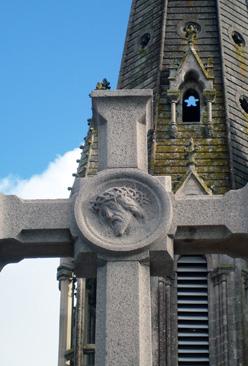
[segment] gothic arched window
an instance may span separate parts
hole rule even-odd
[[[187,122],[191,123],[200,122],[201,113],[200,106],[200,96],[198,92],[196,90],[192,89],[187,89],[183,96],[183,122]]]

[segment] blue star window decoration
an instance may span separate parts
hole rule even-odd
[[[194,97],[196,96],[189,96],[187,100],[186,98],[184,101],[187,105],[187,107],[195,107],[199,106],[197,104],[199,101],[200,100]]]
[[[190,123],[200,122],[201,116],[200,95],[196,90],[192,89],[189,89],[184,93],[183,98],[183,122]]]

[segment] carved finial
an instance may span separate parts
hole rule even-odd
[[[110,83],[105,77],[102,81],[97,83],[96,86],[96,90],[110,90],[111,88]]]
[[[206,65],[205,66],[206,70],[208,74],[209,78],[213,79],[214,75],[213,70],[214,69],[213,60],[212,58],[208,58],[208,61]]]
[[[179,65],[179,61],[175,58],[176,59],[173,59],[170,65],[170,69],[178,69]]]
[[[214,58],[210,57],[209,56],[207,66],[209,67],[213,67],[213,59]]]
[[[198,34],[201,29],[199,24],[194,22],[188,22],[185,26],[184,30],[185,32],[185,36],[188,41],[189,44],[193,44],[197,38]]]
[[[187,160],[187,165],[192,171],[195,168],[196,164],[195,156],[196,152],[196,150],[193,138],[191,138],[189,142],[186,146],[186,156],[185,156]]]

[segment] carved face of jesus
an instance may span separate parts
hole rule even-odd
[[[128,230],[131,223],[134,218],[139,219],[144,218],[143,211],[140,205],[134,198],[129,196],[128,193],[133,193],[134,191],[128,190],[122,187],[123,188],[114,188],[105,192],[103,195],[98,196],[94,202],[92,207],[94,211],[98,214],[101,221],[111,226],[113,232],[115,236],[122,236],[129,231]]]
[[[127,230],[132,219],[132,213],[124,208],[123,208],[121,204],[116,201],[109,201],[104,203],[101,207],[99,211],[99,215],[105,220],[106,220],[111,227],[113,231],[116,236],[122,236]]]

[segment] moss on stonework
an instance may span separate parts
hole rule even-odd
[[[174,191],[187,172],[187,159],[186,146],[192,137],[194,142],[195,150],[194,158],[196,171],[205,184],[216,194],[222,194],[230,189],[230,175],[229,156],[225,118],[225,112],[223,89],[221,83],[214,85],[216,92],[216,98],[213,107],[213,116],[212,133],[211,138],[205,134],[205,128],[208,122],[206,112],[202,123],[195,124],[185,124],[177,120],[176,126],[177,130],[176,138],[171,138],[170,131],[171,124],[170,117],[171,119],[170,103],[168,98],[161,98],[158,107],[158,111],[156,125],[156,145],[153,164],[153,173],[157,175],[170,175],[172,178],[173,189]],[[162,91],[166,94],[166,87]]]
[[[220,264],[222,265],[218,267],[219,272],[220,271],[225,270],[231,270],[229,271],[235,270],[235,266],[228,264]]]
[[[244,47],[237,46],[239,45],[234,45],[235,52],[238,63],[240,73],[243,77],[247,77],[247,66],[245,62],[245,56],[246,58],[245,49]]]

